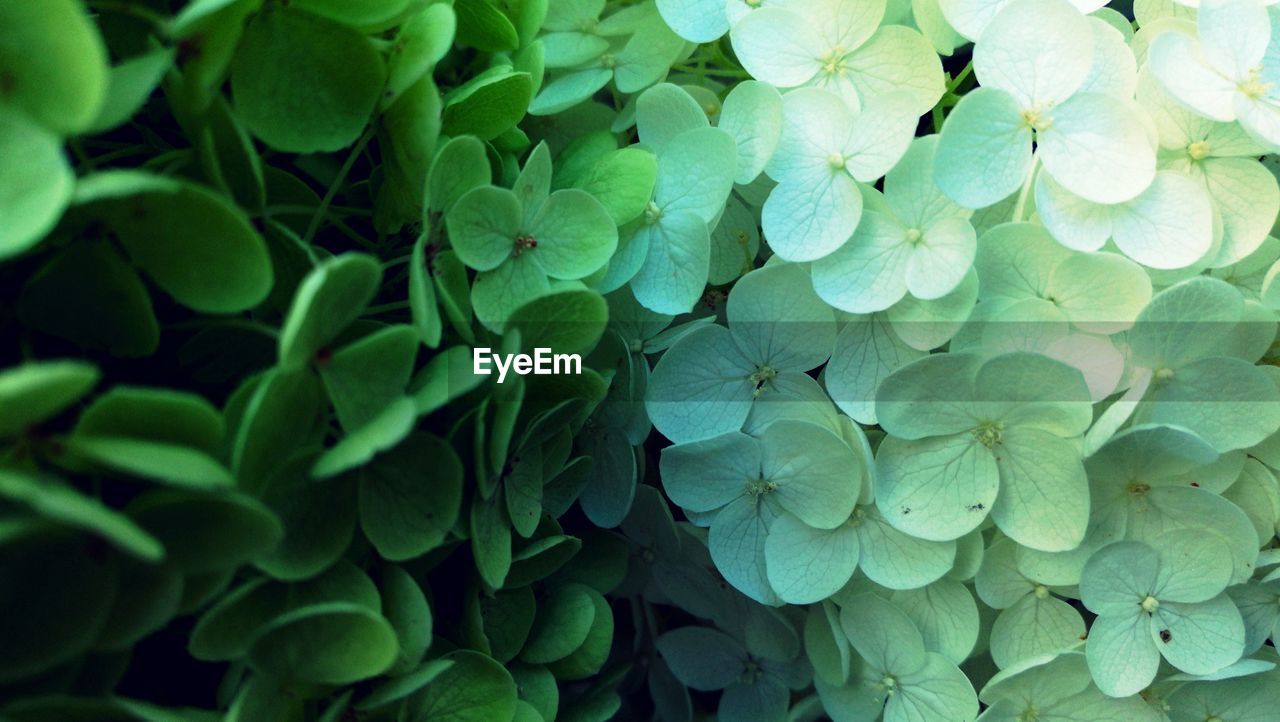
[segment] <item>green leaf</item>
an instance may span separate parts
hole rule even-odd
[[[473,136],[464,135],[452,138],[440,148],[431,166],[427,187],[427,202],[432,211],[448,214],[462,195],[475,188],[488,184],[491,177],[491,171],[484,144]]]
[[[281,679],[336,685],[348,684],[383,673],[395,662],[398,651],[396,632],[385,618],[364,606],[347,602],[332,602],[303,607],[277,617],[257,633],[248,651],[248,661],[253,668]]]
[[[123,551],[143,561],[158,562],[164,558],[166,552],[160,542],[139,527],[129,518],[54,478],[38,478],[15,471],[0,470],[0,496],[9,501],[24,505],[45,518],[101,536]]]
[[[554,590],[540,605],[527,641],[519,656],[522,662],[533,664],[542,664],[564,659],[584,644],[591,630],[597,609],[595,600],[600,597],[599,593],[583,585],[571,584]]]
[[[393,402],[404,395],[413,367],[420,339],[414,328],[406,325],[396,325],[379,330],[336,351],[326,360],[317,364],[331,402],[344,429],[351,432],[372,421]]]
[[[55,133],[62,135],[78,133],[89,128],[98,114],[108,88],[107,50],[94,23],[77,0],[52,0],[38,5],[23,3],[6,4],[0,11],[0,25],[5,31],[0,63],[5,79],[5,104],[21,109]]]
[[[397,659],[388,672],[394,675],[407,673],[418,666],[431,643],[433,620],[431,610],[420,586],[402,567],[388,564],[382,571],[380,589],[383,605],[383,613],[395,630],[399,642]]]
[[[343,553],[351,543],[357,520],[357,510],[353,484],[347,479],[316,483],[309,474],[314,461],[314,454],[302,454],[290,458],[267,482],[260,499],[281,519],[285,532],[282,542],[272,550],[255,559],[255,565],[277,579],[291,581],[310,578],[331,566]]]
[[[286,371],[277,369],[267,373],[252,389],[243,410],[243,416],[235,432],[230,463],[242,487],[252,492],[260,490],[274,472],[281,467],[288,457],[315,436],[315,431],[327,409],[323,405],[323,392],[318,378],[310,370]]]
[[[388,59],[388,79],[383,101],[384,107],[430,72],[431,68],[443,58],[450,49],[457,23],[454,9],[447,4],[430,4],[402,24]]]
[[[412,559],[441,544],[457,520],[461,504],[463,469],[451,446],[437,437],[423,433],[414,433],[392,450],[379,456],[359,471],[359,505],[361,525],[367,537],[383,557],[392,560]]]
[[[342,0],[294,0],[290,6],[354,27],[376,26],[389,22],[402,14],[411,4],[411,0],[371,0],[353,5]]]
[[[535,617],[536,605],[532,591],[529,586],[497,591],[492,597],[481,595],[474,597],[482,624],[483,635],[493,657],[503,663],[510,662],[520,651],[526,641]]]
[[[477,496],[472,499],[470,511],[470,528],[471,544],[477,570],[485,584],[493,590],[502,588],[512,565],[511,529],[497,495],[488,501]]]
[[[231,89],[238,114],[252,133],[277,150],[300,153],[335,151],[354,143],[368,122],[383,91],[387,73],[382,59],[370,41],[358,31],[310,13],[290,8],[270,8],[256,16],[246,28],[231,66]]]
[[[183,577],[171,568],[149,564],[126,563],[120,565],[120,584],[111,606],[111,614],[94,644],[96,650],[126,650],[143,638],[165,626],[176,614],[182,597]]]
[[[71,198],[75,177],[62,151],[61,142],[57,136],[18,113],[5,108],[0,108],[0,189],[0,259],[23,253],[38,242],[54,227]]]
[[[513,555],[511,568],[506,580],[509,585],[529,584],[541,580],[559,570],[575,557],[582,546],[582,542],[574,537],[557,534],[534,539]]]
[[[548,669],[560,680],[576,680],[585,679],[597,673],[606,662],[612,647],[614,636],[614,621],[613,614],[608,602],[597,592],[591,590],[590,594],[595,609],[590,628],[582,644],[568,656],[548,663]]]
[[[478,75],[446,95],[443,116],[443,132],[448,135],[472,134],[483,140],[492,140],[511,128],[523,118],[532,98],[532,83],[529,73],[513,71],[510,66],[498,66]]]
[[[124,124],[144,106],[173,63],[175,53],[165,48],[133,57],[111,68],[108,78],[108,85],[103,104],[88,131],[94,134],[112,130]]]
[[[716,630],[704,627],[686,626],[664,633],[655,640],[656,646],[674,675],[687,687],[701,691],[713,691],[723,689],[739,681],[747,659],[747,651],[738,641]]]
[[[77,435],[67,439],[67,448],[74,455],[119,472],[167,483],[180,488],[210,490],[234,487],[237,481],[230,471],[208,454],[185,446],[122,437]]]
[[[608,317],[608,305],[598,293],[585,289],[568,288],[538,297],[517,308],[507,319],[506,331],[519,330],[522,348],[528,352],[538,348],[549,348],[555,353],[583,353],[594,347],[604,330]]]
[[[97,384],[100,375],[96,367],[86,362],[71,360],[60,360],[24,364],[0,372],[0,437],[16,436],[31,427],[54,416],[86,394]]]
[[[374,688],[367,696],[356,703],[355,710],[373,710],[401,700],[425,687],[453,665],[453,661],[437,659],[426,662],[416,670],[398,677],[394,677]]]
[[[538,245],[527,251],[551,278],[566,280],[575,280],[597,271],[607,263],[617,246],[617,229],[606,208],[593,195],[577,189],[561,189],[551,194],[528,223],[527,229]],[[526,218],[531,212],[531,207],[525,207]]]
[[[194,394],[163,389],[131,386],[117,386],[98,398],[81,414],[73,431],[75,437],[111,436],[163,442],[192,447],[213,455],[220,450],[225,428],[221,413],[202,397]]]
[[[23,323],[38,330],[70,341],[88,349],[120,357],[136,358],[153,354],[159,342],[159,330],[149,294],[138,275],[109,244],[95,242],[66,249],[33,274],[23,289],[18,311]]]
[[[316,267],[303,281],[299,287],[280,333],[280,367],[286,370],[298,369],[311,363],[319,352],[326,347],[354,320],[360,315],[376,293],[381,276],[381,267],[373,258],[362,254],[348,253],[329,260]]]
[[[0,582],[6,590],[23,590],[19,593],[0,594],[0,632],[6,641],[6,653],[0,661],[0,680],[10,682],[38,674],[87,651],[108,619],[111,607],[102,601],[113,597],[117,586],[116,559],[110,555],[98,556],[85,553],[85,538],[76,534],[51,532],[40,525],[6,525],[5,553],[0,556]]]
[[[467,650],[458,650],[439,658],[453,664],[442,672],[421,694],[410,701],[409,707],[413,719],[429,722],[489,722],[514,718],[516,708],[517,688],[511,674],[495,661],[480,653]]]
[[[279,520],[267,507],[249,497],[236,493],[213,495],[184,491],[161,490],[145,493],[125,507],[125,513],[166,547],[166,561],[185,572],[204,572],[234,567],[272,549],[282,537],[283,530]]]
[[[230,313],[250,308],[264,301],[273,283],[273,272],[266,244],[240,211],[223,197],[197,185],[131,171],[116,171],[93,175],[77,188],[77,201],[92,204],[90,211],[103,217],[136,265],[150,275],[160,288],[191,309],[211,313]]]
[[[388,405],[378,416],[344,437],[334,446],[323,453],[316,461],[311,472],[315,479],[325,479],[366,464],[378,454],[393,448],[411,433],[417,414],[415,405],[411,399],[403,397]]]
[[[497,6],[492,0],[460,0],[456,5],[458,42],[463,45],[487,52],[499,52],[516,50],[519,46],[520,40],[517,31],[512,22]]]

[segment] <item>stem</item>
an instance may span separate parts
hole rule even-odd
[[[365,315],[374,315],[389,312],[403,310],[410,307],[409,301],[405,300],[378,305],[368,307],[364,312]]]
[[[327,215],[329,207],[362,151],[375,134],[375,126],[371,124],[357,142],[339,170],[316,211],[302,239],[303,244],[310,246],[323,220]]]
[[[973,64],[971,60],[961,71],[958,75],[949,82],[947,86],[947,92],[952,93],[970,76],[973,70]]]
[[[1026,179],[1019,193],[1011,218],[1011,222],[1022,222],[1025,209],[1030,190],[1034,182],[1039,163],[1039,157],[1038,152],[1033,153],[1032,162]]]
[[[148,8],[119,0],[89,0],[88,4],[90,8],[97,11],[112,12],[131,16],[151,24],[155,30],[164,32],[169,22],[167,17]]]

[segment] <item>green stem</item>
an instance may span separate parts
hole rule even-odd
[[[163,32],[167,27],[169,22],[168,17],[149,8],[118,0],[89,0],[88,5],[94,10],[128,15],[151,24],[155,30]]]
[[[971,74],[973,70],[973,64],[971,60],[960,73],[947,84],[947,93],[953,93]]]
[[[409,301],[405,300],[367,307],[364,313],[366,315],[374,315],[407,309],[410,306]]]
[[[1038,152],[1033,154],[1032,162],[1026,179],[1020,190],[1011,218],[1011,222],[1022,222],[1028,197],[1035,178],[1039,163],[1039,157]]]
[[[309,246],[313,240],[334,199],[361,153],[377,131],[375,126],[371,124],[357,142],[340,169],[315,212],[305,234],[302,239],[303,243]]]

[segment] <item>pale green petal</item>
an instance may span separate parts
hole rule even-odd
[[[1091,556],[1082,573],[1079,588],[1082,601],[1089,610],[1103,617],[1117,617],[1145,615],[1140,603],[1154,592],[1158,583],[1159,567],[1159,554],[1150,545],[1136,541],[1122,541],[1107,545]]]
[[[779,181],[811,182],[814,177],[834,173],[836,166],[843,165],[844,155],[852,135],[853,116],[846,105],[834,94],[815,88],[803,88],[787,93],[783,98],[783,124],[777,148],[765,170],[772,179]]]
[[[761,441],[763,454],[762,465],[763,478],[777,487],[769,492],[769,498],[808,525],[822,529],[833,529],[848,520],[859,497],[861,489],[860,477],[849,473],[860,464],[854,451],[838,436],[807,422],[784,420],[771,424]]]
[[[708,282],[712,285],[728,284],[751,270],[759,251],[760,238],[757,220],[753,212],[734,194],[729,197],[723,214],[711,235],[711,250]]]
[[[1252,446],[1260,442],[1280,428],[1280,392],[1261,369],[1241,359],[1221,357],[1203,359],[1178,367],[1168,379],[1157,379],[1135,416],[1136,423],[1159,423],[1185,427],[1201,436],[1220,452]]]
[[[834,351],[822,377],[828,392],[839,408],[861,424],[876,424],[875,395],[879,382],[897,368],[924,355],[899,339],[882,315],[852,317],[846,322],[836,339]]]
[[[979,276],[971,268],[954,290],[939,298],[930,300],[921,300],[909,295],[886,311],[893,331],[903,342],[914,349],[925,351],[940,347],[954,337],[973,312],[979,291]]]
[[[1244,305],[1240,292],[1218,279],[1197,277],[1170,287],[1155,295],[1148,307],[1140,314],[1134,328],[1127,334],[1134,364],[1154,369],[1166,367],[1175,369],[1189,362],[1216,354],[1243,313]]]
[[[1057,244],[1042,226],[1029,223],[1009,223],[996,226],[980,237],[974,264],[980,278],[980,295],[983,299],[1005,297],[1013,299],[1044,298],[1049,295],[1049,285],[1053,269],[1072,254]]]
[[[1114,215],[1112,229],[1116,246],[1129,257],[1146,266],[1161,269],[1182,268],[1196,263],[1210,250],[1213,240],[1213,207],[1203,186],[1184,175],[1171,172],[1159,172],[1149,188],[1133,200],[1119,207]]]
[[[1200,675],[1213,673],[1239,660],[1243,653],[1245,636],[1243,621],[1238,609],[1224,593],[1208,601],[1194,604],[1167,603],[1160,606],[1152,616],[1151,625],[1153,643],[1169,663],[1187,673]],[[1168,632],[1169,642],[1164,641],[1164,631]]]
[[[658,176],[654,192],[654,202],[662,215],[684,212],[695,215],[708,225],[719,216],[732,189],[736,159],[735,143],[729,134],[720,129],[706,128],[686,132],[672,138],[658,158]]]
[[[915,138],[899,162],[884,177],[884,197],[893,212],[905,225],[924,228],[944,218],[968,218],[973,212],[956,204],[939,189],[934,181],[934,161],[939,135]]]
[[[1131,102],[1096,93],[1080,93],[1052,110],[1052,125],[1036,134],[1036,142],[1044,167],[1064,188],[1088,200],[1099,203],[1117,203],[1133,199],[1150,186],[1155,176],[1156,158],[1140,119],[1140,110]]]
[[[668,83],[661,83],[646,90],[637,97],[636,104],[636,126],[640,141],[661,157],[670,142],[678,136],[688,131],[709,127],[709,122],[706,114],[696,100],[684,88]]]
[[[975,718],[979,708],[977,696],[969,679],[950,661],[938,654],[929,654],[923,667],[917,672],[902,676],[899,683],[902,687],[885,705],[884,722],[916,722],[926,720],[966,720]]]
[[[1043,430],[1065,438],[1082,434],[1092,422],[1092,412],[1088,390],[1083,378],[1077,369],[1039,354],[1023,352],[1012,352],[995,357],[984,363],[975,380],[976,398],[981,402],[980,409],[985,418],[1000,421],[1006,430],[1016,426]]]
[[[845,161],[844,168],[857,180],[864,183],[872,183],[887,173],[903,156],[911,144],[917,123],[917,113],[908,94],[897,91],[887,91],[867,98],[861,111],[854,115],[849,138],[842,150]]]
[[[944,218],[921,230],[922,236],[911,250],[905,278],[908,290],[915,297],[926,300],[938,299],[950,293],[963,281],[972,265],[976,252],[976,233],[967,219],[959,218]]]
[[[679,506],[694,512],[711,512],[745,495],[748,482],[760,475],[762,454],[759,442],[737,431],[707,439],[670,446],[663,450],[661,458],[661,474],[664,488],[669,498]]]
[[[1196,603],[1205,601],[1221,593],[1228,585],[1231,575],[1230,551],[1222,541],[1188,530],[1177,530],[1166,533],[1153,542],[1159,557],[1159,568],[1154,595],[1160,600],[1184,603]]]
[[[762,172],[777,148],[782,130],[783,107],[782,98],[776,89],[765,83],[749,80],[738,83],[725,99],[717,126],[733,137],[737,145],[738,158],[735,182],[743,185],[751,183]]]
[[[812,267],[813,287],[823,300],[844,311],[864,314],[886,309],[899,301],[907,292],[907,273],[914,254],[906,234],[908,229],[892,217],[869,211],[864,213],[852,238],[832,253],[815,261]]]
[[[981,358],[971,354],[949,353],[927,356],[898,369],[879,385],[876,395],[876,411],[880,424],[890,435],[910,439],[969,432],[979,422],[976,409],[976,381],[981,363]]]
[[[1066,649],[1076,644],[1085,633],[1085,625],[1078,611],[1069,604],[1053,596],[1039,597],[1035,595],[1027,595],[1011,607],[1001,612],[991,628],[990,652],[997,666],[1005,668],[1016,662]]]
[[[615,81],[619,90],[624,93],[633,93],[641,90],[664,78],[685,47],[685,41],[675,33],[655,14],[643,22],[616,57]]]
[[[922,539],[941,541],[956,539],[980,525],[997,498],[999,487],[999,474],[993,454],[968,433],[910,441],[889,437],[881,443],[877,455],[877,505],[888,521],[903,532]]]
[[[705,221],[689,211],[665,212],[660,221],[651,227],[649,233],[648,253],[643,263],[630,282],[636,299],[647,308],[659,313],[678,314],[690,311],[702,295],[707,281],[710,261],[710,238]]]
[[[494,270],[479,273],[472,288],[471,299],[476,317],[492,330],[500,330],[514,311],[527,302],[550,291],[550,284],[544,272],[529,258],[512,258]]]
[[[1177,31],[1167,31],[1156,36],[1152,41],[1147,54],[1147,61],[1153,73],[1170,94],[1201,115],[1214,120],[1228,122],[1236,119],[1231,100],[1236,90],[1234,82],[1211,68],[1204,62],[1200,43],[1190,35]]]
[[[972,594],[964,584],[953,580],[944,579],[920,588],[893,592],[890,599],[911,618],[921,633],[927,650],[939,654],[954,664],[960,664],[971,654],[978,639],[980,628],[979,611]]]
[[[1275,176],[1253,160],[1242,158],[1207,158],[1202,163],[1205,184],[1214,205],[1221,215],[1223,227],[1222,245],[1213,261],[1214,266],[1230,264],[1245,258],[1262,244],[1265,240],[1280,209],[1280,187]]]
[[[1067,551],[1079,545],[1084,538],[1089,518],[1089,492],[1078,443],[1035,429],[1014,427],[1005,431],[1000,444],[995,451],[1001,479],[1000,493],[991,512],[992,519],[1003,532],[1022,545],[1044,551]]]
[[[1021,109],[1013,96],[994,88],[979,88],[966,94],[948,116],[939,139],[934,168],[936,183],[955,202],[967,208],[980,208],[994,204],[1012,194],[1023,184],[1032,166],[1032,132],[1020,116]]]
[[[733,26],[731,36],[734,51],[745,69],[756,79],[784,88],[799,86],[813,78],[821,69],[821,63],[816,56],[815,49],[823,47],[824,43],[820,34],[803,15],[784,8],[764,7],[747,15]]]
[[[765,546],[769,583],[783,601],[794,604],[807,604],[819,601],[832,595],[847,583],[857,565],[859,548],[858,536],[850,526],[843,525],[831,530],[814,529],[791,514],[783,514],[772,524]]]
[[[846,58],[847,68],[858,91],[865,112],[869,98],[893,92],[904,92],[911,97],[910,107],[917,116],[927,113],[942,96],[945,90],[941,62],[928,41],[918,31],[899,25],[884,25],[864,44]]]
[[[827,361],[833,349],[836,336],[835,314],[812,290],[804,267],[793,264],[778,264],[755,270],[740,279],[730,292],[725,313],[735,340],[746,356],[777,371],[808,371]]]
[[[1071,97],[1087,78],[1093,59],[1093,34],[1088,20],[1066,0],[1016,0],[1007,4],[988,24],[974,50],[974,71],[981,85],[1009,92],[1023,108],[1059,104]]]
[[[1086,653],[1093,680],[1103,693],[1113,697],[1127,697],[1137,693],[1154,681],[1161,657],[1151,637],[1152,623],[1144,613],[1115,617],[1101,616],[1095,619],[1089,631]]]
[[[762,229],[772,248],[779,257],[792,261],[809,261],[825,257],[842,246],[858,226],[862,213],[862,197],[856,182],[843,171],[833,171],[803,180],[782,181],[771,193],[763,208]]]
[[[542,207],[529,229],[538,246],[525,252],[553,278],[573,280],[581,278],[603,267],[617,247],[617,229],[605,207],[592,194],[576,189],[563,189],[552,193]]]
[[[721,509],[714,519],[708,538],[708,549],[717,568],[727,581],[744,594],[763,604],[777,604],[780,600],[769,585],[766,569],[765,546],[769,523],[773,514],[767,506],[754,497],[743,496]]]
[[[613,71],[605,68],[589,68],[583,70],[571,71],[544,84],[537,95],[530,104],[528,111],[530,115],[539,116],[552,115],[568,109],[585,101],[610,82],[613,76]]]
[[[1109,253],[1077,253],[1057,264],[1050,275],[1048,291],[1052,300],[1080,330],[1093,333],[1109,334],[1128,329],[1152,297],[1151,282],[1145,271],[1135,263],[1120,255]]]
[[[875,672],[905,675],[920,671],[928,661],[923,639],[919,631],[909,617],[895,605],[873,594],[863,594],[852,599],[849,604],[843,606],[840,617],[843,628],[855,650]]]
[[[711,324],[691,332],[671,347],[658,362],[649,383],[646,398],[646,409],[657,430],[674,442],[693,441],[740,429],[749,413],[753,397],[753,386],[747,377],[755,370],[751,362],[742,356],[727,328]]]
[[[663,18],[676,33],[686,40],[697,43],[704,43],[716,40],[729,31],[729,23],[726,13],[724,0],[657,0],[657,7]]]
[[[876,506],[858,507],[855,513],[855,525],[861,545],[860,569],[873,582],[892,589],[915,589],[934,582],[951,570],[956,554],[956,543],[952,541],[930,541],[907,535],[888,524]]]
[[[521,229],[522,208],[514,192],[507,189],[484,185],[469,191],[460,197],[447,216],[449,236],[454,249],[465,264],[479,271],[490,271],[511,257],[515,240]]]

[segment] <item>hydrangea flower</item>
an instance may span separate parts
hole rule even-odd
[[[1211,120],[1190,111],[1163,88],[1147,68],[1139,76],[1137,98],[1153,120],[1159,136],[1161,168],[1177,172],[1199,182],[1211,200],[1216,225],[1221,227],[1217,250],[1203,262],[1213,267],[1234,263],[1248,256],[1264,242],[1280,209],[1280,187],[1275,176],[1254,160],[1265,152],[1238,124]],[[1150,250],[1166,255],[1172,260],[1188,257],[1194,251],[1176,240],[1186,232],[1173,234],[1178,208],[1199,202],[1183,191],[1181,200],[1170,199],[1160,207],[1167,220],[1152,219],[1158,234],[1146,233],[1161,241]],[[1171,267],[1165,264],[1156,265],[1134,256],[1136,260],[1155,268]],[[1153,187],[1160,185],[1161,173]]]
[[[450,240],[461,261],[479,272],[471,290],[472,304],[478,318],[492,329],[500,329],[511,313],[526,302],[551,290],[553,280],[580,280],[605,266],[617,246],[618,231],[606,209],[593,195],[579,189],[562,189],[551,192],[551,159],[546,144],[540,144],[531,154],[512,190],[488,185],[472,189],[461,196],[446,217]]]
[[[857,654],[850,680],[843,686],[832,685],[819,676],[815,676],[815,686],[825,709],[835,722],[856,722],[881,718],[886,722],[905,722],[922,719],[974,719],[978,711],[977,697],[970,682],[954,663],[941,654],[927,650],[921,632],[908,616],[895,605],[871,593],[855,596],[842,610],[840,617],[843,629]]]
[[[755,653],[746,645],[720,631],[701,627],[682,627],[665,633],[655,640],[655,644],[678,680],[690,688],[701,691],[724,690],[718,705],[717,718],[726,722],[782,722],[787,716],[791,689],[801,688],[809,682],[809,675],[802,659],[778,659],[776,653]]]
[[[804,374],[829,359],[836,333],[834,312],[812,292],[804,268],[785,263],[756,270],[740,278],[729,294],[726,313],[728,326],[710,325],[693,330],[674,344],[655,365],[645,405],[657,430],[676,443],[698,440],[741,429],[757,400],[813,382]]]
[[[964,280],[972,264],[977,244],[976,234],[968,219],[973,212],[955,204],[939,190],[933,180],[933,160],[937,136],[916,139],[903,157],[885,177],[883,203],[879,211],[865,210],[851,238],[836,251],[814,262],[812,268],[814,288],[822,298],[837,308],[854,313],[867,313],[888,309],[908,294],[925,301],[941,298],[954,290]]]
[[[734,24],[731,35],[737,57],[752,76],[781,88],[814,86],[828,89],[840,97],[855,113],[877,95],[898,92],[910,97],[906,106],[915,117],[925,113],[942,97],[944,86],[941,64],[931,46],[919,32],[901,25],[880,25],[885,13],[886,0],[793,0],[780,7],[766,7],[750,13]]]
[[[960,204],[974,209],[989,206],[1011,194],[1028,181],[1036,158],[1057,183],[1076,195],[1097,203],[1117,203],[1133,199],[1150,185],[1155,175],[1155,151],[1135,104],[1088,86],[1094,66],[1094,24],[1064,0],[1014,0],[997,14],[974,47],[973,69],[982,86],[965,95],[944,124],[936,156],[935,177],[940,188]]]
[[[824,257],[844,244],[857,227],[862,215],[863,201],[859,183],[871,183],[893,168],[910,146],[916,119],[904,95],[890,94],[879,96],[854,114],[836,96],[825,90],[805,88],[787,93],[783,99],[783,124],[778,148],[764,171],[777,182],[762,210],[762,229],[776,255],[790,261],[808,261]]]
[[[1161,722],[1167,718],[1143,699],[1136,696],[1117,699],[1104,695],[1092,681],[1085,655],[1078,652],[1069,652],[1051,656],[1042,656],[1029,659],[1003,670],[989,680],[979,697],[988,707],[977,719],[981,722],[1025,722],[1029,720],[1078,719],[1093,722]]]
[[[876,395],[876,411],[881,427],[889,434],[877,451],[877,504],[891,524],[910,535],[933,540],[955,539],[978,527],[989,514],[1004,533],[1027,547],[1057,551],[1073,549],[1083,540],[1088,520],[1088,493],[1078,437],[1092,422],[1087,386],[1077,370],[1043,356],[1018,351],[985,361],[973,353],[951,353],[928,356],[898,369],[881,383]]]
[[[993,661],[1003,670],[1019,662],[1068,649],[1078,644],[1086,629],[1079,612],[1067,602],[1054,594],[1062,592],[1027,576],[1018,567],[1016,561],[1017,545],[1008,539],[997,539],[985,552],[980,569],[975,579],[975,588],[982,601],[992,608],[1000,611],[990,629],[989,650]]]
[[[1280,149],[1280,90],[1275,86],[1280,79],[1280,55],[1270,48],[1274,25],[1262,0],[1213,0],[1201,4],[1197,13],[1195,37],[1176,31],[1162,33],[1152,40],[1148,57],[1152,71],[1168,91],[1181,102],[1206,118],[1224,122],[1237,121],[1257,142],[1273,152]]]
[[[1210,674],[1242,658],[1246,634],[1240,613],[1225,592],[1231,573],[1226,546],[1214,538],[1187,531],[1172,531],[1156,539],[1152,545],[1131,541],[1116,542],[1099,550],[1085,566],[1079,586],[1083,604],[1096,614],[1085,649],[1093,681],[1109,696],[1124,697],[1141,691],[1155,679],[1161,657],[1180,670],[1193,674]]]
[[[663,485],[672,501],[691,512],[713,514],[707,543],[714,563],[728,581],[749,596],[765,604],[778,603],[766,570],[765,545],[771,527],[792,516],[789,522],[813,529],[833,529],[848,520],[861,491],[863,480],[849,470],[861,468],[853,450],[839,437],[807,422],[784,420],[775,422],[758,439],[736,431],[709,439],[667,447],[662,454]],[[787,594],[793,598],[808,594]]]

